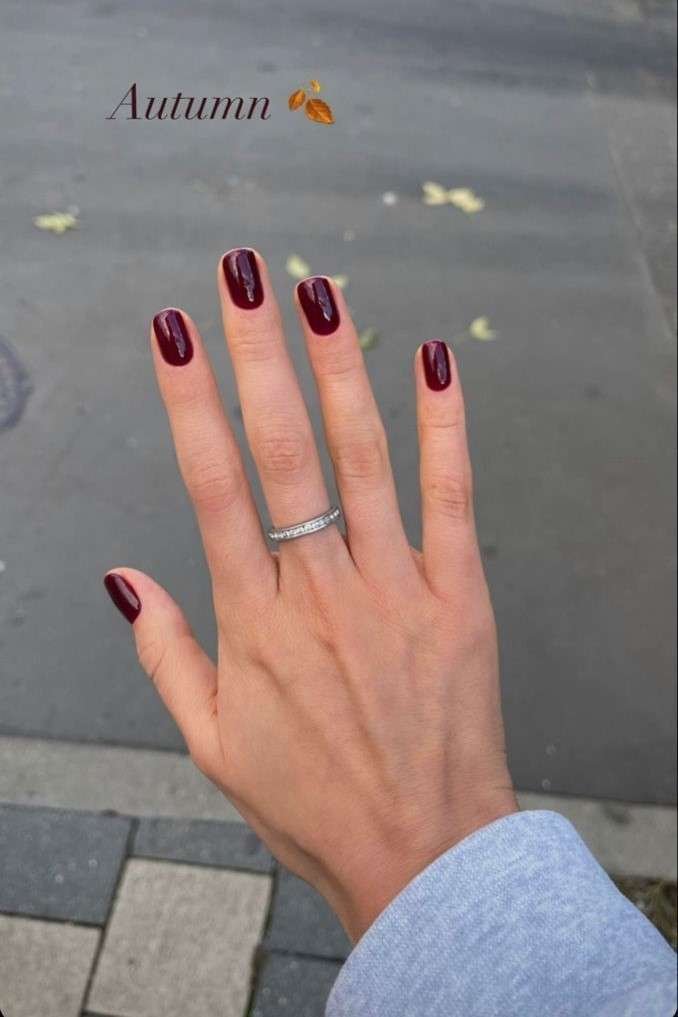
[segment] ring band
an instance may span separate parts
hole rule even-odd
[[[338,520],[341,514],[339,506],[333,506],[324,513],[301,523],[279,528],[272,527],[267,532],[269,538],[274,541],[279,542],[295,539],[299,537],[314,533],[324,529]]]

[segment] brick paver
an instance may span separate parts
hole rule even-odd
[[[26,918],[0,916],[0,1008],[6,1017],[79,1017],[89,974],[99,939],[100,930]]]
[[[343,960],[350,951],[350,943],[340,923],[322,896],[302,880],[283,870],[278,875],[273,909],[265,944],[268,949],[311,956]]]
[[[135,856],[267,873],[272,870],[273,858],[253,831],[242,822],[217,822],[193,820],[157,819],[141,819],[134,837],[132,852]]]
[[[323,1017],[327,998],[341,967],[340,963],[317,959],[272,954],[265,957],[258,972],[257,987],[249,1017]]]
[[[88,1001],[89,1010],[128,1017],[244,1017],[249,996],[254,951],[262,932],[268,905],[271,881],[269,876],[137,859],[129,862],[124,873]]]
[[[130,830],[130,821],[119,817],[39,808],[0,807],[0,912],[21,914],[92,924],[104,924],[125,854]]]

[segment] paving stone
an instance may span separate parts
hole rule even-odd
[[[2,878],[0,882],[0,911],[10,913],[96,924],[105,923],[125,853],[131,824],[129,820],[118,817],[49,809],[0,806],[0,857],[2,861]]]
[[[264,958],[259,971],[250,1017],[324,1017],[327,998],[341,967],[340,963],[324,960],[269,954]]]
[[[278,878],[266,944],[268,949],[335,959],[344,959],[350,951],[351,945],[340,923],[323,898],[305,882],[283,869]]]
[[[267,876],[134,858],[126,864],[87,1005],[90,1011],[124,1017],[243,1017],[249,996],[253,954],[263,930],[272,880]]]
[[[271,872],[273,860],[270,854],[254,832],[241,822],[222,823],[218,822],[163,819],[142,819],[135,835],[132,852],[135,856],[261,872]]]
[[[0,1006],[7,1017],[78,1017],[99,938],[99,930],[25,918],[0,915]]]

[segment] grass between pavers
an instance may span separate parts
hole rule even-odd
[[[612,877],[619,890],[650,920],[674,949],[678,948],[677,914],[678,902],[678,889],[676,883],[646,878]]]

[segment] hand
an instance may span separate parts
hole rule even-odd
[[[218,636],[218,664],[216,668],[194,639],[178,605],[152,579],[134,569],[119,568],[105,578],[110,594],[133,625],[140,662],[181,730],[195,764],[220,787],[280,861],[323,893],[355,941],[414,875],[464,836],[517,808],[505,759],[494,621],[475,534],[462,392],[452,356],[443,342],[424,343],[415,356],[423,531],[423,552],[410,548],[401,522],[385,436],[353,325],[340,290],[323,277],[300,282],[296,295],[346,523],[346,538],[335,525],[268,550],[240,457],[202,341],[192,320],[182,311],[167,309],[155,317],[150,340],[159,384],[168,414],[181,472],[196,511],[212,581]],[[247,436],[274,526],[294,524],[324,512],[330,504],[311,427],[286,344],[264,261],[252,251],[236,250],[224,255],[218,275],[224,327],[235,372]]]

